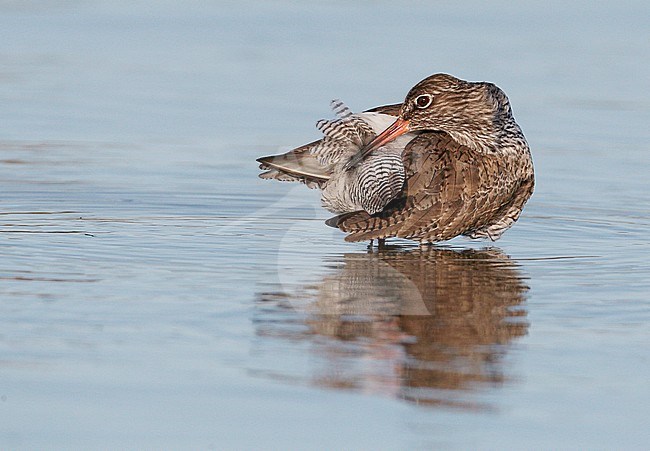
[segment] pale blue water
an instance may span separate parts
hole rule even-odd
[[[650,8],[646,2],[557,2],[533,4],[502,2],[304,2],[0,2],[0,449],[341,449],[648,449],[650,405],[650,195],[648,191],[650,95]],[[517,118],[533,147],[538,186],[520,221],[495,245],[458,239],[437,250],[420,251],[407,243],[374,255],[324,225],[317,194],[302,187],[258,180],[255,158],[317,139],[316,119],[329,116],[328,101],[340,97],[356,110],[401,100],[412,84],[437,71],[496,83],[509,94]]]

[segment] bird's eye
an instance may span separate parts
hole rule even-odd
[[[430,106],[433,100],[433,96],[429,94],[423,94],[418,96],[415,100],[415,104],[418,108],[423,109],[424,109]]]

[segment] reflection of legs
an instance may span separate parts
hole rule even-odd
[[[385,239],[383,238],[378,238],[377,240],[378,244],[377,248],[379,249],[383,249],[385,246]],[[371,239],[369,242],[368,249],[371,250],[373,249],[374,239]]]

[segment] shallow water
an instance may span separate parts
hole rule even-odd
[[[289,2],[231,3],[209,6],[199,2],[32,2],[0,2],[0,409],[0,446],[9,449],[177,448],[556,449],[648,448],[650,307],[650,196],[648,188],[650,96],[647,92],[650,10],[645,2],[520,4],[367,2],[295,5]],[[459,239],[424,250],[402,240],[372,253],[323,224],[329,214],[318,207],[318,194],[301,187],[258,180],[255,158],[316,139],[315,120],[328,116],[328,100],[339,96],[356,110],[401,100],[409,86],[435,71],[493,81],[507,92],[534,153],[538,185],[519,222],[496,244]]]

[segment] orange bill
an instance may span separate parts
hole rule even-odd
[[[365,158],[373,151],[392,141],[405,133],[409,132],[409,121],[401,118],[398,118],[394,123],[387,128],[380,134],[373,139],[370,143],[365,146],[346,163],[345,170],[349,170],[355,166]]]

